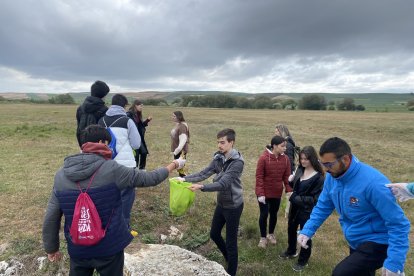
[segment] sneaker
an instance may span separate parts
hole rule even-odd
[[[277,241],[276,243],[276,239],[274,235],[275,234],[268,234],[267,236],[267,240],[271,243],[269,244],[276,245]]]
[[[299,272],[303,271],[308,265],[307,263],[302,265],[298,263],[297,263],[293,265],[292,268],[294,271]]]
[[[265,238],[261,238],[259,242],[258,247],[262,248],[266,248],[267,243],[267,239]]]
[[[284,252],[280,254],[279,255],[280,259],[284,260],[291,259],[292,259],[298,256],[298,255],[297,251],[295,254],[288,254],[286,250],[285,252]]]

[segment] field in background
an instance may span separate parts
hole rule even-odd
[[[199,171],[207,165],[216,149],[216,132],[228,126],[237,130],[236,147],[243,155],[246,161],[243,176],[245,207],[241,221],[242,235],[239,239],[239,275],[295,275],[290,267],[291,261],[282,261],[276,256],[287,247],[286,222],[280,209],[276,233],[278,244],[265,250],[259,250],[258,208],[254,193],[256,161],[266,145],[271,140],[275,123],[285,123],[289,128],[295,141],[301,146],[312,145],[317,149],[324,140],[332,136],[340,136],[349,142],[356,156],[380,170],[393,181],[414,181],[413,157],[414,153],[414,113],[341,112],[335,111],[294,111],[181,108],[190,127],[191,139],[188,167],[191,172]],[[0,261],[17,255],[29,265],[34,262],[35,258],[44,254],[41,245],[41,229],[44,212],[52,187],[54,174],[61,165],[65,156],[78,152],[75,134],[75,106],[20,104],[0,104],[0,115],[0,221],[0,245],[9,245],[5,250],[0,250]],[[182,218],[171,217],[168,212],[169,192],[168,185],[165,181],[161,186],[138,190],[132,216],[132,225],[139,233],[139,238],[133,242],[160,243],[160,234],[168,234],[167,230],[172,225],[184,232],[184,240],[173,243],[201,254],[212,260],[224,263],[220,253],[209,239],[208,233],[215,202],[215,193],[197,193],[194,207]],[[318,232],[314,240],[314,248],[309,266],[303,274],[308,275],[330,275],[333,266],[349,253],[339,227],[336,216],[332,216]],[[144,115],[150,115],[154,118],[147,130],[146,138],[150,153],[147,166],[148,170],[165,165],[171,161],[169,132],[173,126],[171,119],[172,107],[158,107],[144,106]],[[414,254],[410,251],[407,258],[406,275],[414,275]],[[414,221],[414,201],[401,204],[410,220]]]

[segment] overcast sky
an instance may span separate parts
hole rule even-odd
[[[35,92],[58,93],[89,91],[90,85],[97,79],[107,82],[113,92],[141,91],[216,90],[257,93],[268,92],[333,92],[343,93],[376,92],[395,92],[406,93],[414,91],[414,1],[406,0],[205,0],[172,0],[168,1],[144,0],[2,0],[0,6],[0,92]]]

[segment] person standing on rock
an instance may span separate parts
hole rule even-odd
[[[65,158],[63,167],[55,174],[53,190],[49,199],[43,225],[43,245],[50,261],[59,261],[62,256],[59,250],[59,233],[62,215],[65,215],[64,232],[67,244],[67,248],[70,258],[70,276],[77,275],[93,275],[95,268],[101,276],[123,276],[124,256],[124,250],[133,238],[123,217],[121,191],[127,188],[156,186],[165,180],[171,172],[182,167],[186,161],[182,159],[173,160],[168,166],[148,172],[143,171],[136,168],[124,166],[111,159],[112,153],[107,145],[111,140],[111,135],[104,127],[97,125],[91,125],[81,133],[82,152]],[[96,208],[102,223],[102,229],[106,229],[106,234],[97,244],[89,246],[74,244],[70,231],[75,210],[75,206],[80,190],[85,191],[88,186],[88,193]]]
[[[227,272],[231,275],[236,275],[238,263],[238,257],[237,236],[240,219],[243,209],[243,192],[241,178],[244,166],[244,159],[237,150],[233,148],[236,135],[234,129],[224,129],[217,133],[217,141],[219,151],[215,153],[213,159],[209,165],[200,172],[178,178],[179,180],[194,183],[200,182],[208,178],[214,174],[213,182],[208,184],[193,184],[188,188],[193,191],[213,192],[217,191],[217,203],[211,225],[210,237],[216,244],[223,255],[228,265]],[[224,240],[221,234],[224,225],[226,225],[226,236]]]

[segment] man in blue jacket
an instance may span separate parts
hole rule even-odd
[[[309,219],[298,237],[298,243],[305,248],[307,242],[335,209],[339,215],[339,221],[350,248],[350,255],[340,262],[333,271],[332,275],[336,276],[343,275],[375,275],[376,270],[383,267],[382,275],[403,275],[404,265],[409,245],[409,234],[410,224],[391,192],[384,184],[391,183],[382,173],[370,166],[359,161],[351,152],[349,145],[343,140],[336,136],[325,141],[322,145],[319,152],[322,164],[327,172],[323,190],[316,206],[313,210]]]

